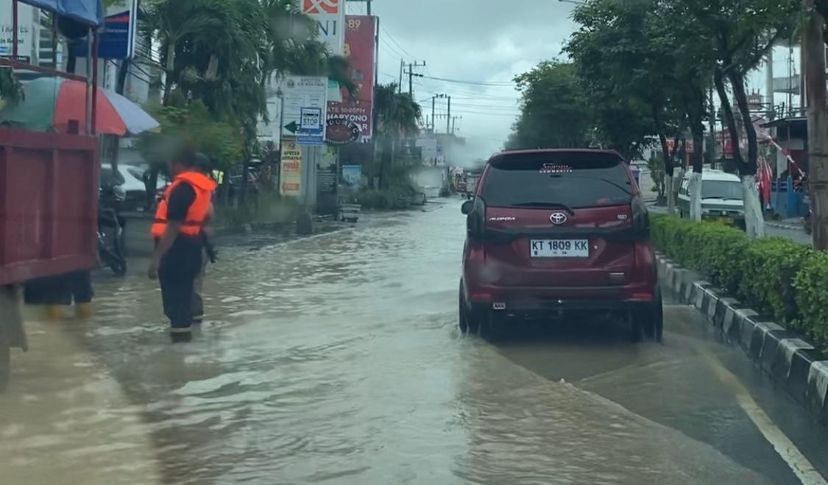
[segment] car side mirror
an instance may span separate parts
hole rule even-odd
[[[474,200],[466,200],[461,206],[461,210],[462,214],[467,215],[472,211],[474,204]]]

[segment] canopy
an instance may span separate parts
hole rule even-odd
[[[104,9],[102,4],[102,0],[19,0],[19,1],[57,14],[61,16],[67,17],[89,26],[98,26],[103,24],[104,18]]]

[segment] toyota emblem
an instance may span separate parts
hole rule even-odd
[[[564,224],[567,220],[567,216],[565,213],[561,212],[555,212],[550,215],[550,220],[553,224],[558,225]]]

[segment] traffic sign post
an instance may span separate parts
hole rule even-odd
[[[287,76],[281,84],[283,104],[282,137],[296,137],[297,143],[304,145],[323,145],[325,140],[328,80],[322,76]]]

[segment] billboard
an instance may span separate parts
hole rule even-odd
[[[357,86],[356,99],[352,99],[347,91],[342,93],[343,102],[339,103],[332,102],[328,103],[328,113],[329,141],[335,143],[347,143],[361,137],[364,142],[372,137],[373,126],[372,113],[374,88],[375,26],[375,18],[371,16],[346,16],[346,22],[347,28],[345,36],[345,54],[351,65],[353,78]],[[354,135],[358,128],[359,136]]]
[[[318,26],[319,37],[327,46],[331,54],[338,55],[343,55],[344,41],[345,5],[346,0],[299,0],[302,12],[306,14],[316,21]]]
[[[35,40],[37,35],[35,9],[31,6],[20,3],[18,7],[18,33],[17,40],[18,48],[17,52],[18,56],[27,56],[31,59],[36,56],[35,47]],[[13,52],[14,29],[11,16],[12,6],[11,0],[0,0],[0,56],[11,56]]]
[[[104,27],[101,32],[98,51],[99,59],[124,59],[133,58],[136,38],[136,26],[137,20],[136,16],[138,0],[117,0],[107,7]],[[87,48],[85,43],[79,43],[78,57],[87,57]]]
[[[301,196],[302,168],[302,150],[300,145],[294,140],[289,140],[285,139],[282,141],[280,167],[280,194],[283,196],[290,196],[297,197]]]

